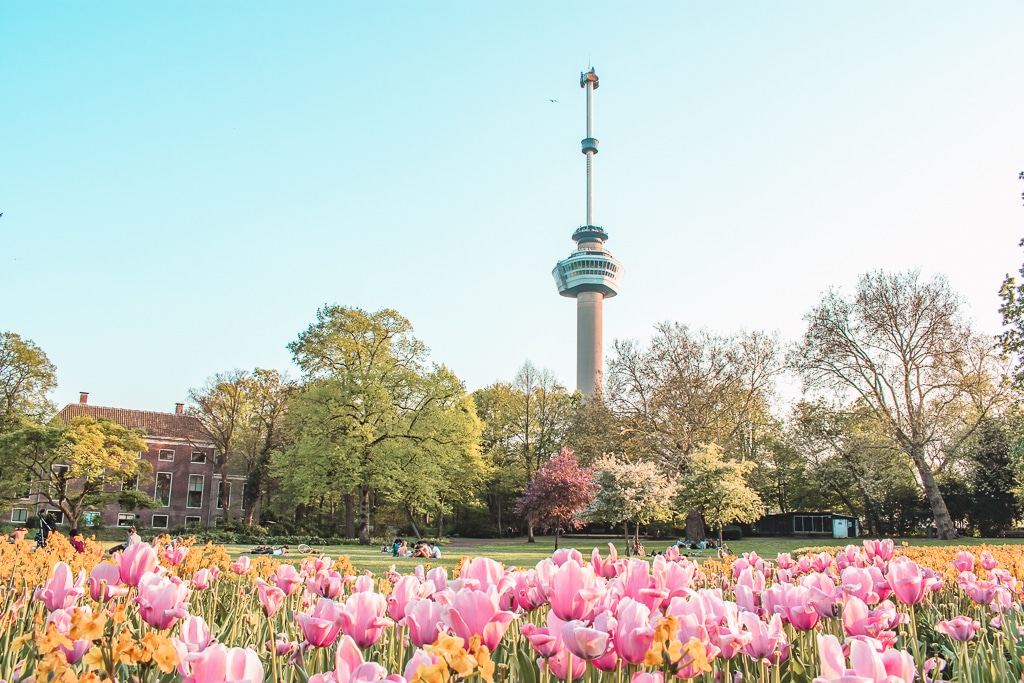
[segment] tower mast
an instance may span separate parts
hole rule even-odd
[[[598,140],[593,137],[593,93],[599,86],[599,79],[592,67],[588,72],[581,73],[580,84],[586,93],[586,137],[581,141],[582,151],[586,158],[586,224],[577,228],[572,237],[578,246],[567,258],[558,262],[553,273],[560,295],[577,299],[577,389],[586,396],[590,397],[600,393],[603,379],[603,299],[617,295],[624,269],[603,246],[609,235],[602,228],[594,224],[593,211],[593,157],[598,153]]]

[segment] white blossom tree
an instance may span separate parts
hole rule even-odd
[[[633,542],[639,542],[639,527],[657,521],[666,521],[673,517],[672,503],[677,491],[675,480],[663,474],[657,464],[651,461],[634,461],[624,456],[605,454],[594,463],[595,481],[600,487],[592,504],[588,507],[587,514],[590,520],[608,522],[613,524],[624,523],[625,529],[627,556],[631,546],[629,542],[630,525],[633,525]]]

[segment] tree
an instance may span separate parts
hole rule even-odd
[[[558,452],[573,414],[573,398],[548,369],[537,369],[528,359],[517,373],[513,383],[497,383],[477,392],[474,397],[481,416],[485,423],[484,436],[485,451],[492,462],[494,475],[487,487],[488,499],[497,528],[503,529],[502,507],[508,494],[517,495],[524,489],[538,467]],[[528,540],[533,543],[533,529],[528,525]]]
[[[220,502],[224,518],[228,518],[228,475],[235,474],[246,477],[245,497],[241,504],[250,524],[259,522],[260,506],[267,482],[271,453],[284,447],[284,419],[289,395],[295,386],[280,371],[257,368],[250,372],[237,369],[216,374],[208,379],[205,387],[189,389],[189,397],[192,403],[188,411],[202,422],[211,436],[217,451],[216,466],[221,479]]]
[[[760,332],[744,332],[734,335],[720,335],[705,331],[693,332],[683,325],[664,323],[659,325],[649,347],[645,349],[632,341],[616,340],[615,353],[609,364],[607,398],[609,407],[621,420],[621,432],[628,435],[631,452],[655,459],[669,476],[686,471],[690,454],[702,443],[714,443],[734,458],[748,457],[762,444],[774,380],[781,370],[782,361],[777,338]],[[687,515],[687,537],[695,539],[704,538],[704,526],[699,516]]]
[[[877,535],[904,534],[920,530],[919,499],[918,488],[908,456],[894,444],[873,412],[858,403],[845,410],[822,402],[800,402],[794,408],[789,431],[789,442],[805,463],[809,487],[818,493],[808,501],[812,509],[827,510],[840,510],[859,519],[865,532]]]
[[[650,461],[634,461],[622,456],[607,454],[595,462],[591,467],[595,472],[594,481],[599,487],[593,501],[587,508],[586,516],[593,521],[604,521],[614,524],[623,523],[628,556],[631,547],[629,525],[634,524],[634,543],[639,543],[639,527],[653,522],[670,520],[674,515],[672,504],[678,488],[675,480],[664,475],[655,463]]]
[[[723,542],[723,527],[734,522],[752,523],[764,514],[764,507],[758,495],[746,482],[745,476],[754,466],[748,462],[728,462],[716,444],[706,444],[691,452],[687,462],[687,470],[679,480],[678,502],[682,510],[696,510],[711,528],[718,529],[719,543]]]
[[[23,340],[18,334],[10,332],[0,332],[0,431],[15,427],[19,418],[24,417],[42,423],[51,412],[55,409],[46,396],[56,385],[56,369],[43,351],[30,340]]]
[[[1010,430],[1003,420],[989,418],[982,423],[970,448],[971,470],[968,482],[971,503],[968,512],[968,518],[984,537],[994,536],[1000,531],[1014,525],[1024,509],[1015,492],[1017,482],[1011,463],[1011,438]]]
[[[584,522],[584,511],[593,500],[597,490],[592,469],[581,467],[570,450],[563,448],[559,454],[539,467],[516,505],[517,514],[525,515],[532,524],[546,525],[555,527],[555,549],[557,549],[562,528],[579,528]]]
[[[113,421],[82,416],[72,419],[67,425],[53,424],[43,426],[25,421],[22,427],[0,436],[0,452],[4,452],[6,463],[28,475],[38,494],[50,504],[62,510],[72,526],[76,526],[86,507],[106,505],[119,499],[121,484],[147,472],[148,463],[138,458],[138,453],[147,449],[141,430],[125,428]],[[136,506],[147,504],[134,495],[131,503]]]
[[[1024,281],[1018,284],[1014,277],[1008,274],[1004,278],[999,294],[1002,301],[999,311],[1002,316],[1004,327],[1008,328],[997,337],[1001,346],[1006,353],[1017,358],[1013,373],[1013,385],[1018,389],[1024,388]],[[1024,264],[1018,272],[1024,278]],[[1024,180],[1024,170],[1019,175],[1019,179]],[[1024,248],[1024,238],[1018,245]]]
[[[991,342],[975,335],[960,315],[960,302],[942,275],[924,283],[918,271],[892,274],[878,271],[862,276],[851,300],[831,290],[806,317],[809,326],[802,342],[790,358],[810,390],[825,390],[860,401],[884,426],[893,443],[909,456],[931,509],[940,538],[952,539],[956,532],[934,474],[942,468],[946,455],[956,450],[990,412],[1006,398],[998,382],[1001,372]]]
[[[358,498],[360,543],[369,544],[373,510],[378,494],[394,499],[398,492],[394,480],[400,476],[395,462],[411,469],[425,463],[431,450],[448,449],[465,457],[472,457],[480,434],[462,383],[444,367],[425,368],[426,348],[414,335],[410,322],[395,311],[386,309],[374,313],[333,305],[318,310],[317,321],[288,346],[305,382],[289,409],[287,419],[294,443],[277,456],[275,468],[294,495],[329,497],[335,493]],[[304,490],[299,481],[313,487]]]

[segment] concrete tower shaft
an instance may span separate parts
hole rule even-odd
[[[599,87],[599,80],[593,68],[581,74],[580,85],[586,92],[586,137],[581,141],[582,151],[586,158],[586,224],[575,230],[572,237],[578,246],[566,259],[559,261],[552,273],[561,296],[577,298],[577,389],[588,397],[599,393],[602,386],[603,364],[603,300],[618,293],[624,269],[603,246],[609,235],[603,228],[594,224],[593,158],[598,152],[598,140],[593,137],[593,91]]]

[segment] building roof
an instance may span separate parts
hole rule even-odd
[[[80,403],[72,403],[65,406],[58,415],[59,419],[66,423],[75,417],[86,416],[96,419],[107,419],[126,427],[143,429],[148,439],[153,440],[164,438],[188,441],[195,444],[212,445],[212,438],[199,419],[191,415],[106,407]]]

